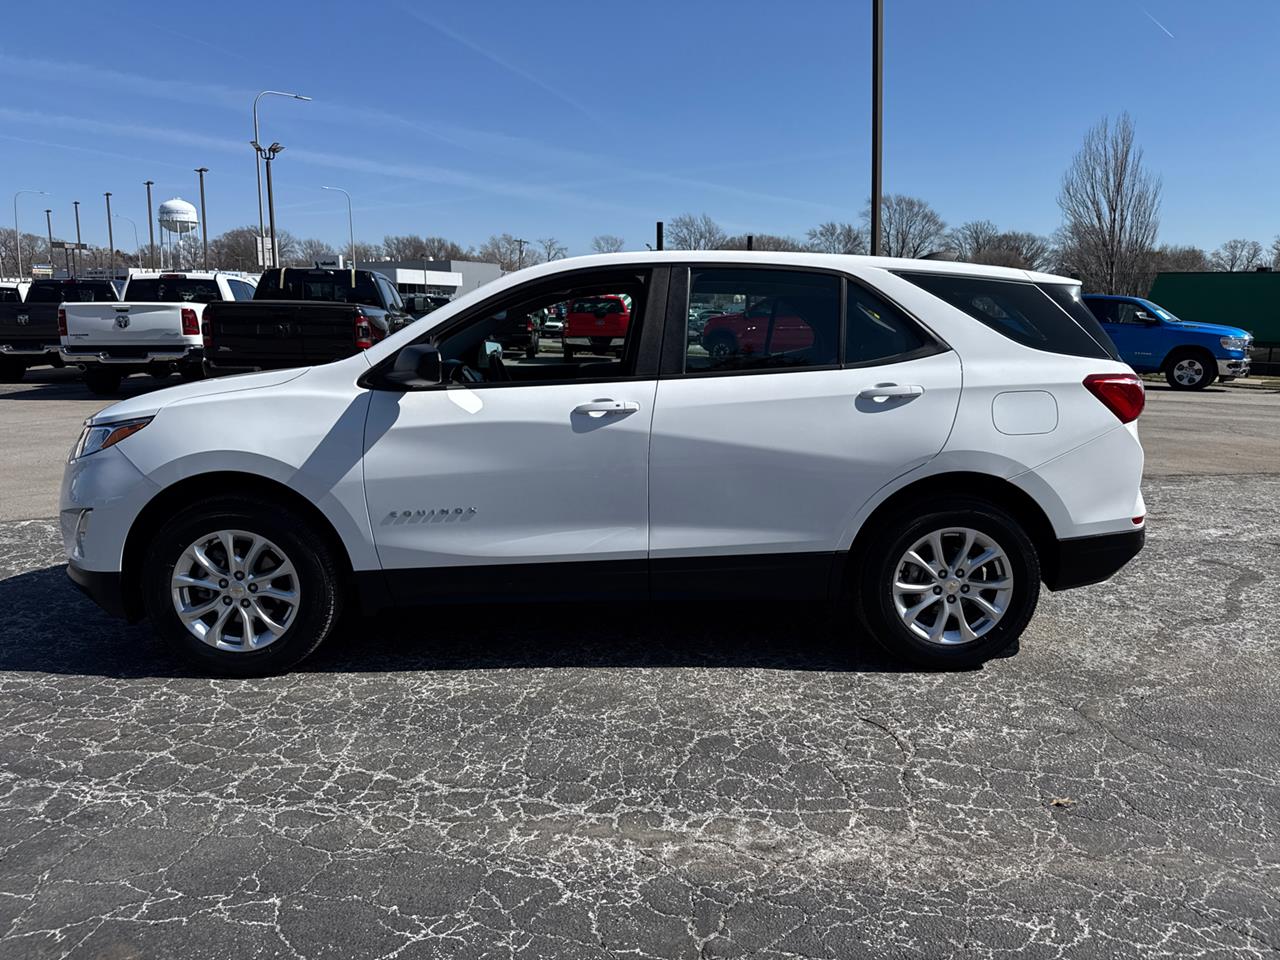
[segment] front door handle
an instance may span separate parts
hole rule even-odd
[[[921,385],[913,384],[880,384],[873,387],[863,389],[858,395],[860,399],[869,399],[873,400],[919,396],[924,393],[924,389]]]
[[[610,399],[602,399],[578,405],[573,410],[573,414],[598,415],[606,415],[611,414],[616,415],[627,414],[638,411],[640,407],[639,402],[629,401],[617,401]]]

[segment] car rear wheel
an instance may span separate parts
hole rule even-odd
[[[84,381],[88,389],[96,395],[105,396],[115,395],[119,390],[122,379],[121,373],[110,370],[87,370],[84,374]]]
[[[1194,350],[1178,351],[1169,359],[1165,370],[1166,380],[1172,388],[1180,390],[1197,390],[1206,388],[1217,379],[1217,361],[1206,353]]]
[[[202,363],[183,363],[178,366],[178,372],[181,379],[185,382],[192,382],[204,379],[205,375],[204,367]]]
[[[332,633],[340,612],[341,600],[337,559],[327,540],[310,529],[307,520],[280,504],[241,498],[228,498],[197,505],[178,514],[160,529],[149,548],[143,572],[144,599],[149,619],[159,636],[183,656],[211,672],[237,676],[259,676],[287,670],[310,654]]]
[[[0,357],[0,382],[7,383],[14,383],[21,382],[25,375],[26,363],[23,359],[16,357]]]
[[[715,334],[706,341],[705,348],[709,356],[713,359],[722,361],[736,352],[737,348],[736,340],[731,334],[725,333]]]
[[[1016,520],[1001,509],[978,500],[957,498],[933,502],[925,509],[906,510],[879,527],[864,555],[855,563],[855,588],[860,617],[874,638],[891,653],[932,669],[970,668],[988,660],[1019,639],[1038,603],[1041,574],[1035,548]]]

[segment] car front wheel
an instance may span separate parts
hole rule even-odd
[[[1165,370],[1166,380],[1172,388],[1179,390],[1195,390],[1204,389],[1217,379],[1217,367],[1216,360],[1206,354],[1191,350],[1178,353],[1171,357]]]
[[[857,599],[862,619],[874,638],[890,652],[930,669],[970,668],[991,658],[1019,639],[1038,603],[1041,574],[1035,547],[1016,520],[1004,511],[982,501],[958,498],[933,503],[925,510],[906,511],[879,528],[855,566]]]
[[[307,520],[280,504],[241,498],[226,498],[195,505],[177,514],[160,529],[149,548],[143,571],[144,600],[149,618],[159,636],[182,655],[210,672],[236,676],[258,676],[284,671],[309,655],[332,633],[340,612],[341,600],[337,559],[325,538],[312,531]]]

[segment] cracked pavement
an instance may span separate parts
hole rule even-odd
[[[0,522],[0,865],[0,957],[492,957],[787,958],[920,957],[1266,957],[1280,952],[1280,571],[1280,476],[1159,476],[1144,484],[1151,515],[1147,550],[1111,583],[1044,597],[1018,652],[972,672],[945,674],[906,671],[850,644],[813,611],[706,608],[466,608],[350,625],[337,641],[288,677],[249,681],[200,679],[167,655],[147,630],[107,619],[65,580],[54,520]]]

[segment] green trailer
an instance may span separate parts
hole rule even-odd
[[[1153,283],[1148,299],[1170,311],[1182,320],[1232,325],[1250,331],[1256,340],[1253,351],[1254,372],[1265,374],[1280,374],[1280,272],[1265,270],[1253,272],[1160,272]]]

